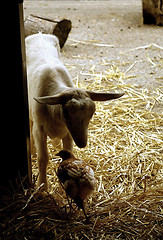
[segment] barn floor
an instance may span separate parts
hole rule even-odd
[[[144,87],[147,87],[152,90],[162,83],[162,78],[163,72],[162,68],[163,60],[163,51],[158,46],[162,47],[163,39],[162,28],[158,26],[142,24],[142,8],[140,0],[134,1],[119,1],[114,0],[112,1],[25,1],[24,6],[25,15],[34,14],[54,19],[59,19],[66,18],[72,20],[72,30],[62,52],[62,58],[66,66],[68,67],[73,79],[79,77],[80,82],[90,77],[87,75],[93,65],[96,72],[102,72],[111,67],[114,66],[118,67],[120,71],[125,72],[132,77],[129,78],[129,83],[136,83]],[[157,45],[151,45],[153,43]]]
[[[25,17],[31,14],[54,19],[66,18],[72,20],[72,30],[62,52],[62,60],[67,67],[76,85],[80,87],[86,87],[90,89],[109,91],[111,89],[124,91],[125,95],[122,99],[102,104],[96,104],[96,113],[89,126],[89,139],[87,148],[81,150],[75,147],[74,153],[89,163],[94,170],[97,181],[97,188],[86,204],[86,210],[91,220],[86,223],[82,213],[74,205],[71,213],[64,193],[61,188],[55,175],[54,169],[58,164],[55,154],[59,149],[55,150],[49,141],[50,162],[48,172],[48,176],[50,184],[50,193],[39,193],[39,188],[35,187],[26,190],[21,183],[19,187],[20,191],[5,196],[3,207],[0,207],[0,240],[16,239],[20,240],[83,239],[114,239],[150,240],[162,239],[163,235],[163,147],[163,139],[162,135],[163,125],[163,28],[152,25],[142,25],[142,16],[141,1],[62,1],[26,1],[24,4]],[[33,159],[33,173],[36,178],[38,173],[36,159]]]

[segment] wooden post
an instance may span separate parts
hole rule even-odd
[[[142,0],[143,14],[143,20],[144,24],[155,24],[161,26],[163,26],[163,0]]]
[[[25,51],[25,47],[23,29],[23,9],[22,2],[15,0],[10,1],[3,1],[2,9],[7,9],[7,11],[9,18],[11,32],[8,28],[8,21],[4,23],[3,36],[1,39],[1,60],[2,58],[1,67],[1,109],[0,107],[1,115],[1,149],[0,172],[0,190],[4,187],[9,187],[14,186],[15,182],[20,182],[24,179],[30,183],[31,177],[30,146],[29,139],[29,123],[28,104],[27,89],[26,72]]]
[[[62,48],[64,45],[66,41],[71,30],[72,25],[70,20],[66,19],[60,20],[54,20],[33,15],[30,15],[26,18],[25,23],[25,36],[28,36],[32,34],[38,33],[39,31],[43,33],[50,34],[52,34],[58,37],[60,46]]]

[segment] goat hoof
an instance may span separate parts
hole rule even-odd
[[[48,183],[46,182],[42,182],[38,181],[38,186],[39,190],[44,191],[48,191]]]

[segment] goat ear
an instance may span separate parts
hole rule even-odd
[[[34,100],[41,104],[51,105],[62,104],[63,100],[62,95],[58,94],[60,95],[49,96],[39,97],[35,97]]]
[[[59,104],[63,105],[64,104],[73,97],[73,94],[68,91],[64,91],[66,92],[61,92],[60,94],[52,95],[52,96],[36,97],[33,99],[35,100],[39,103],[42,104],[51,105],[55,105]]]
[[[105,101],[114,99],[122,97],[124,94],[125,93],[101,93],[90,91],[86,91],[90,98],[94,101]]]

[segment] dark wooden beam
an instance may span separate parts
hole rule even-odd
[[[26,69],[25,54],[24,30],[23,13],[23,2],[13,0],[11,1],[3,1],[2,9],[6,10],[7,17],[8,21],[3,21],[4,27],[1,36],[1,83],[0,81],[1,89],[1,105],[0,109],[1,115],[1,149],[0,172],[0,188],[4,187],[8,187],[15,184],[17,182],[21,182],[24,178],[29,183],[31,180],[30,145],[29,134],[29,118],[28,107],[27,86]],[[10,29],[9,31],[8,24],[10,24]]]
[[[142,0],[143,14],[143,20],[144,24],[153,24],[161,26],[163,26],[163,0]]]

